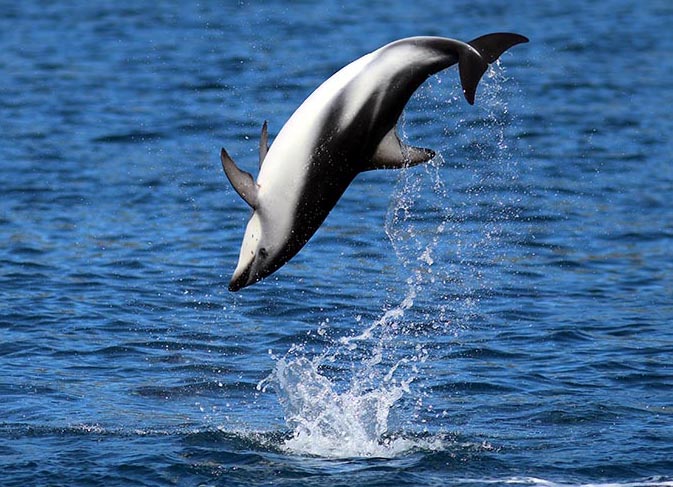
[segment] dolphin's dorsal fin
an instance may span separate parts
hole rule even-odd
[[[258,187],[251,174],[239,169],[223,147],[221,150],[221,159],[223,168],[226,175],[233,187],[246,203],[254,209],[258,207]]]
[[[260,140],[259,145],[259,167],[261,168],[263,162],[265,158],[269,148],[268,139],[268,132],[267,121],[264,121],[261,132]]]
[[[429,161],[435,156],[435,152],[429,149],[414,147],[406,145],[398,138],[396,125],[382,138],[370,162],[365,167],[363,171],[378,169],[396,169],[408,167],[423,163]]]

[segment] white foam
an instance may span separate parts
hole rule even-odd
[[[407,383],[390,380],[373,390],[361,391],[357,384],[342,393],[335,391],[334,383],[319,370],[320,358],[312,360],[300,356],[281,358],[277,363],[274,371],[268,382],[275,388],[285,411],[285,420],[292,430],[292,436],[284,442],[282,448],[290,453],[335,458],[370,457],[394,457],[417,446],[414,441],[387,436],[389,414],[394,405],[409,391]]]

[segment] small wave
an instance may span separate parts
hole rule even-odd
[[[124,438],[131,437],[160,436],[169,436],[179,434],[186,434],[191,433],[196,430],[177,427],[173,429],[169,428],[148,428],[136,427],[138,428],[120,426],[116,427],[105,426],[98,423],[75,423],[63,425],[35,424],[25,423],[0,423],[0,434],[14,438],[31,437],[75,437],[79,436],[120,437]]]
[[[662,477],[653,477],[637,480],[622,482],[588,483],[559,481],[555,481],[534,477],[527,477],[515,477],[500,479],[460,479],[459,483],[467,485],[473,484],[482,485],[517,485],[539,487],[673,487],[673,480]]]

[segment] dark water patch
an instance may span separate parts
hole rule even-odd
[[[547,319],[552,313],[548,311],[537,310],[528,308],[522,309],[514,309],[498,311],[493,314],[501,320],[508,322],[513,322],[515,323],[523,321],[524,322],[535,323],[542,319]],[[515,297],[522,297],[517,293],[513,293]],[[534,296],[539,296],[539,293],[535,293]]]
[[[614,242],[635,243],[656,242],[661,240],[668,241],[673,241],[673,232],[663,229],[658,230],[644,231],[630,231],[619,233],[609,233],[599,236],[601,239]]]
[[[564,259],[560,260],[550,260],[549,263],[550,266],[558,267],[558,268],[566,270],[575,270],[587,267],[586,266],[586,263],[577,260]]]
[[[465,382],[458,381],[456,382],[451,382],[442,385],[432,386],[429,388],[433,394],[438,394],[444,392],[449,392],[453,394],[502,394],[511,393],[517,391],[517,388],[502,384],[498,384],[490,382],[479,382],[475,381]]]
[[[562,343],[575,343],[590,342],[596,339],[592,334],[576,329],[569,330],[559,330],[547,336],[552,341]]]
[[[150,142],[163,139],[165,134],[158,132],[145,132],[136,131],[120,134],[113,134],[95,137],[91,140],[93,143],[116,144],[132,144]]]
[[[195,83],[191,83],[181,84],[177,86],[177,89],[188,91],[205,92],[213,91],[222,96],[227,92],[232,90],[232,85],[225,83],[220,80],[215,80],[205,81],[206,80]]]
[[[225,383],[219,382],[193,382],[188,384],[172,386],[142,386],[135,389],[134,393],[140,396],[149,398],[170,399],[175,399],[183,397],[198,397],[202,395],[210,395],[213,393],[223,393],[240,394],[251,393],[256,390],[257,383],[238,381],[233,382],[229,380]]]
[[[219,120],[212,118],[204,118],[201,120],[195,120],[193,119],[180,124],[176,127],[178,131],[184,134],[200,134],[205,132],[210,133],[214,131],[218,128],[219,124]]]
[[[474,348],[467,350],[456,351],[443,356],[443,359],[448,360],[462,358],[460,359],[477,360],[515,360],[528,357],[527,355],[519,352],[508,350],[488,348],[487,346],[483,348]]]
[[[25,394],[37,397],[44,395],[48,395],[51,396],[56,395],[60,392],[53,387],[36,383],[24,383],[22,384],[0,384],[0,389],[6,397],[10,398],[23,396]]]
[[[597,422],[605,424],[610,424],[620,418],[619,414],[613,411],[606,406],[601,405],[583,404],[571,404],[564,408],[556,408],[546,411],[537,413],[532,416],[531,421],[545,425],[549,424],[554,425],[571,425],[592,424]]]
[[[288,349],[294,345],[298,345],[303,347],[308,346],[314,346],[328,343],[330,341],[325,338],[307,331],[299,332],[290,334],[286,334],[279,336],[274,339],[269,341],[267,344],[275,349]],[[287,323],[290,327],[293,323]]]

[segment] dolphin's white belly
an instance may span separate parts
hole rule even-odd
[[[332,110],[332,101],[337,98],[345,86],[363,70],[372,58],[374,53],[357,60],[343,68],[318,87],[297,109],[283,127],[273,142],[265,158],[257,179],[259,203],[266,213],[265,218],[272,219],[281,239],[288,236],[293,224],[292,220],[307,181],[311,156],[315,153],[321,129]],[[361,102],[357,97],[350,97],[348,104],[355,107]],[[362,96],[367,96],[363,91]]]

